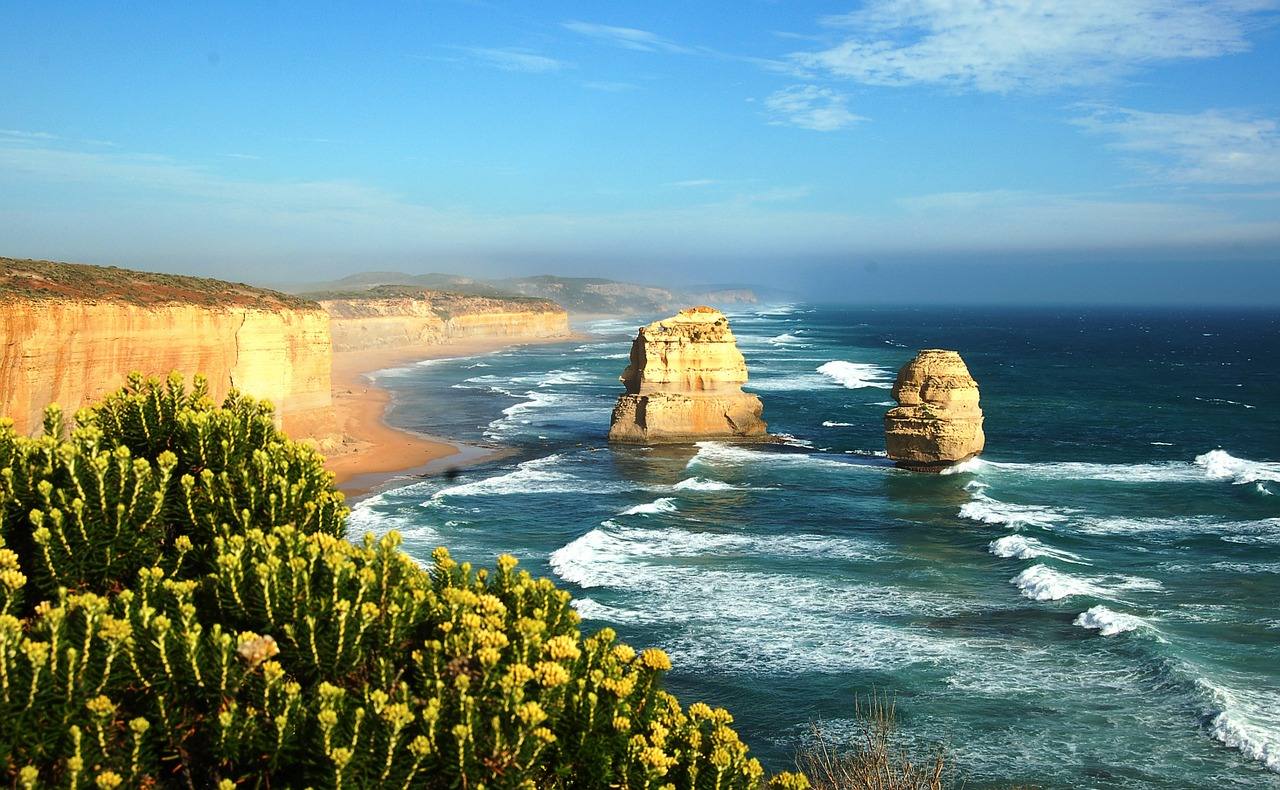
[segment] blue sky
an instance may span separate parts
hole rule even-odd
[[[334,5],[322,3],[200,4],[10,3],[0,8],[0,254],[118,264],[263,281],[314,279],[361,270],[595,274],[653,281],[840,281],[840,273],[895,266],[1177,264],[1252,266],[1274,279],[1280,243],[1280,12],[1277,0],[969,0],[871,0],[867,2],[438,2]]]

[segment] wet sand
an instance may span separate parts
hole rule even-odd
[[[385,487],[393,479],[431,474],[487,460],[502,454],[500,449],[467,445],[392,427],[384,419],[391,401],[391,393],[375,385],[368,375],[377,371],[424,360],[477,355],[513,346],[565,342],[577,338],[573,336],[525,339],[499,338],[468,339],[449,343],[333,353],[332,396],[336,420],[342,437],[338,446],[326,449],[326,467],[335,474],[337,487],[350,497],[359,498]]]

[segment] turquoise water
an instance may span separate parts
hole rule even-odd
[[[603,439],[631,337],[642,319],[587,323],[588,340],[415,365],[379,374],[396,396],[391,422],[436,434],[512,446],[516,455],[450,479],[415,481],[360,503],[351,519],[355,531],[400,529],[410,552],[425,560],[438,543],[482,564],[505,551],[571,590],[587,628],[612,626],[634,644],[663,646],[676,664],[668,685],[688,702],[698,698],[730,708],[751,748],[772,769],[786,768],[813,720],[847,731],[855,693],[892,692],[907,735],[922,744],[945,743],[970,788],[1030,784],[1057,787],[1280,787],[1280,320],[1271,314],[1222,312],[902,310],[791,306],[730,315],[772,431],[789,436],[785,445],[610,448]],[[981,385],[988,443],[984,457],[934,477],[895,471],[882,456],[882,420],[894,371],[923,346],[959,349]]]

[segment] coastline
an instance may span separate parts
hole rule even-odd
[[[386,423],[386,414],[392,403],[392,392],[377,385],[371,374],[386,369],[427,360],[480,355],[516,346],[549,344],[582,339],[578,332],[562,336],[541,338],[490,337],[461,340],[442,344],[423,344],[391,348],[336,352],[332,356],[332,398],[335,417],[341,437],[339,446],[326,450],[326,468],[335,475],[335,484],[352,502],[386,488],[392,480],[406,476],[431,474],[445,469],[471,465],[500,456],[502,449],[472,445],[394,427]]]

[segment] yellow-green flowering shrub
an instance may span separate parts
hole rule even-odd
[[[190,392],[175,376],[165,382],[137,379],[78,417],[68,434],[56,409],[49,410],[44,436],[25,439],[0,422],[0,774],[16,787],[184,787],[761,788],[763,771],[731,728],[731,715],[697,702],[685,709],[659,685],[671,662],[661,650],[635,651],[606,629],[584,638],[566,592],[517,568],[516,559],[501,556],[495,569],[474,569],[438,548],[427,570],[401,552],[396,534],[355,544],[344,540],[346,509],[317,453],[276,431],[269,405],[233,394],[218,408],[198,380]],[[801,789],[804,779],[782,774],[771,786]]]

